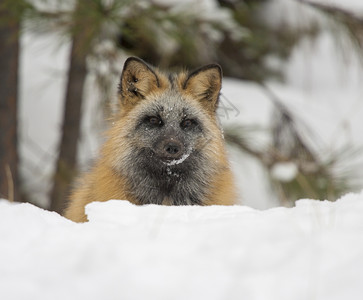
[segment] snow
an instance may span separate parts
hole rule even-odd
[[[4,200],[0,200],[0,299],[12,300],[73,299],[210,299],[275,299],[282,300],[317,299],[322,300],[361,299],[363,292],[363,192],[359,194],[349,194],[334,202],[310,200],[299,200],[294,208],[276,208],[260,211],[244,206],[183,206],[179,207],[150,205],[136,206],[126,201],[115,200],[91,203],[85,208],[90,222],[81,224],[74,223],[53,212],[46,211],[29,204],[14,204]]]
[[[187,152],[181,157],[182,158],[176,160],[172,160],[168,162],[164,163],[165,164],[168,166],[171,166],[180,164],[186,160],[190,155],[191,154],[191,150]]]
[[[271,171],[272,175],[274,178],[283,182],[289,182],[293,180],[296,176],[298,172],[298,168],[295,163],[291,162],[284,162],[280,163],[277,163],[273,166]]]

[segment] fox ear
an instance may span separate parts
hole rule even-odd
[[[201,102],[209,111],[215,112],[217,108],[218,104],[219,94],[221,88],[222,78],[222,70],[220,66],[216,64],[211,64],[200,68],[189,74],[189,75],[184,83],[183,88],[186,92],[197,100]]]
[[[135,105],[138,101],[143,99],[156,88],[160,87],[159,79],[152,67],[142,60],[136,57],[129,57],[126,61],[123,69],[119,86],[119,94],[121,97],[121,105]]]

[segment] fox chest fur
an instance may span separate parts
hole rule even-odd
[[[221,85],[222,72],[218,65],[208,65],[191,73],[165,74],[136,58],[131,57],[125,63],[119,87],[120,112],[107,133],[107,140],[103,146],[99,157],[91,171],[83,175],[71,195],[69,204],[65,216],[75,221],[86,221],[84,206],[93,201],[106,201],[110,199],[122,199],[138,204],[191,205],[233,204],[235,200],[235,190],[232,176],[225,152],[223,136],[217,121],[216,113]]]

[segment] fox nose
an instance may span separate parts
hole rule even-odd
[[[177,155],[177,154],[180,150],[180,149],[179,145],[178,145],[174,143],[170,143],[165,146],[165,151],[170,154],[173,155]]]
[[[173,139],[174,140],[169,139],[165,140],[161,143],[160,148],[159,155],[166,159],[178,159],[183,155],[184,151],[184,145],[180,141]]]

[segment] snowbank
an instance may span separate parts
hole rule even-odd
[[[37,299],[98,299],[264,299],[294,300],[305,299],[361,299],[363,292],[363,193],[350,194],[333,203],[310,200],[299,200],[294,208],[275,208],[261,212],[245,206],[223,207],[219,206],[203,207],[192,206],[172,207],[151,205],[138,207],[124,201],[113,200],[103,203],[93,203],[87,206],[88,223],[76,224],[54,213],[43,210],[29,204],[15,204],[0,200],[0,299]]]

